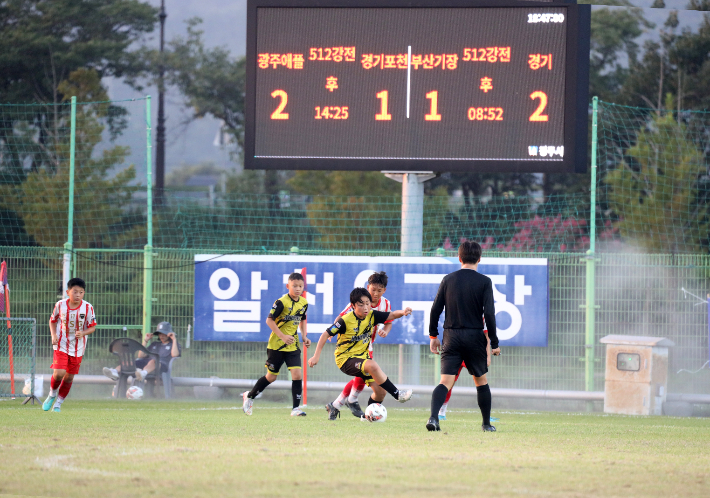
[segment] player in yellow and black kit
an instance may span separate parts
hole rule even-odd
[[[298,336],[298,329],[300,324],[303,341],[306,347],[310,346],[310,341],[307,337],[307,326],[306,313],[308,305],[305,298],[301,297],[304,287],[303,275],[295,272],[289,276],[287,285],[288,293],[276,300],[268,317],[266,323],[272,331],[267,346],[267,360],[265,366],[267,370],[267,374],[259,379],[251,391],[243,393],[243,411],[248,415],[252,414],[253,400],[270,384],[275,381],[284,362],[291,372],[293,405],[291,416],[303,416],[307,414],[299,408],[302,392],[302,376],[300,343]]]
[[[402,403],[411,399],[412,390],[399,391],[375,361],[369,358],[368,349],[372,336],[375,332],[376,325],[411,314],[411,308],[390,312],[382,312],[371,309],[371,296],[366,288],[354,288],[350,295],[350,301],[353,306],[353,311],[341,317],[323,333],[318,342],[315,353],[308,361],[309,367],[314,367],[318,363],[323,346],[329,337],[338,336],[335,354],[336,363],[342,372],[350,376],[362,378],[373,389],[373,393],[367,404],[382,403],[387,392]],[[335,420],[339,415],[340,411],[329,404],[325,407],[329,413],[329,420]]]

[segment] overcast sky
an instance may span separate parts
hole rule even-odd
[[[244,55],[246,46],[246,0],[166,0],[166,9],[168,16],[166,22],[166,40],[179,36],[184,36],[186,32],[185,21],[193,17],[203,18],[204,39],[208,47],[225,46],[236,56]],[[184,123],[190,113],[183,108],[181,96],[175,90],[169,91],[166,96],[167,137],[166,156],[166,168],[168,172],[179,166],[211,162],[229,169],[236,167],[234,163],[229,162],[226,152],[213,144],[219,129],[219,121],[207,117],[184,126]],[[644,34],[644,39],[657,37],[657,32],[666,20],[670,9],[684,9],[688,0],[666,0],[666,9],[650,9],[653,0],[632,0],[634,5],[643,8],[645,17],[657,25],[656,29]],[[119,81],[112,80],[107,82],[109,87],[109,94],[112,99],[128,99],[143,96]],[[704,13],[680,10],[679,17],[682,27],[696,28],[702,20]],[[153,95],[153,119],[154,131],[157,124],[157,88],[147,88],[144,93]],[[158,31],[155,32],[150,41],[158,46]],[[160,0],[149,0],[150,4],[160,6]]]

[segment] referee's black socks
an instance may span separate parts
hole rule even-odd
[[[398,399],[398,391],[397,389],[391,381],[387,378],[384,383],[380,384],[380,388],[381,387],[387,391],[393,398]]]
[[[438,415],[441,408],[444,403],[449,390],[444,384],[439,384],[434,390],[432,394],[431,409],[431,417],[437,419],[438,419]]]
[[[302,380],[292,380],[292,388],[293,408],[299,408],[302,397]]]
[[[247,395],[248,398],[255,399],[257,395],[263,391],[270,383],[266,378],[266,376],[263,376],[259,379],[258,379],[254,387]]]
[[[491,392],[488,384],[476,387],[477,393],[478,404],[481,411],[483,420],[482,425],[490,425],[490,418],[492,399]]]

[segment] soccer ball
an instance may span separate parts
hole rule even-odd
[[[365,418],[371,422],[384,422],[387,417],[387,410],[382,404],[378,403],[373,403],[368,405],[365,411]]]
[[[135,386],[132,386],[127,390],[126,394],[126,398],[130,400],[138,400],[142,399],[143,395],[143,390],[139,387]]]

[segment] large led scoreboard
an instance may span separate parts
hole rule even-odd
[[[501,172],[581,172],[586,170],[587,145],[590,6],[563,2],[426,0],[422,1],[308,1],[248,0],[245,166],[251,169],[324,169]]]

